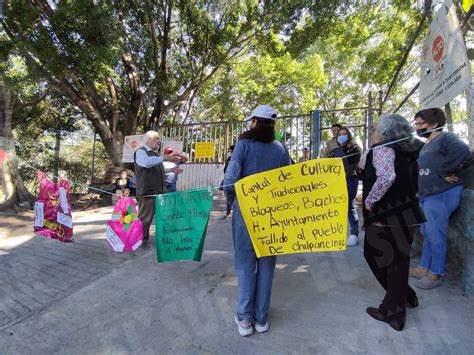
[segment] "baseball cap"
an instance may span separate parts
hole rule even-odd
[[[244,121],[248,121],[254,117],[255,117],[274,120],[277,116],[277,112],[276,111],[273,107],[266,105],[258,105],[254,110],[251,115],[245,118]]]
[[[173,149],[170,147],[166,147],[164,150],[164,154],[168,155],[169,154],[173,153]]]

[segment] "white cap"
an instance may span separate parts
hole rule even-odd
[[[276,111],[273,107],[266,105],[258,105],[254,110],[251,115],[245,118],[244,121],[248,121],[254,117],[255,117],[274,120],[277,116],[277,112]]]

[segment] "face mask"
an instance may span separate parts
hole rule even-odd
[[[247,124],[247,130],[250,130],[255,127],[255,125],[253,121],[254,120],[249,120]]]
[[[348,140],[348,136],[344,135],[342,135],[337,137],[337,142],[341,145],[346,144]]]
[[[427,128],[422,128],[420,129],[416,129],[416,132],[418,136],[425,138],[429,138],[429,137],[431,134],[431,132],[427,132]]]

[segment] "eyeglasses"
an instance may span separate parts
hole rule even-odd
[[[416,127],[422,127],[428,124],[427,122],[415,122],[414,125]]]

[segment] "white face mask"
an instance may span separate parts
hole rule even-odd
[[[256,122],[252,121],[254,120],[249,120],[247,124],[247,130],[250,130],[255,127]]]

